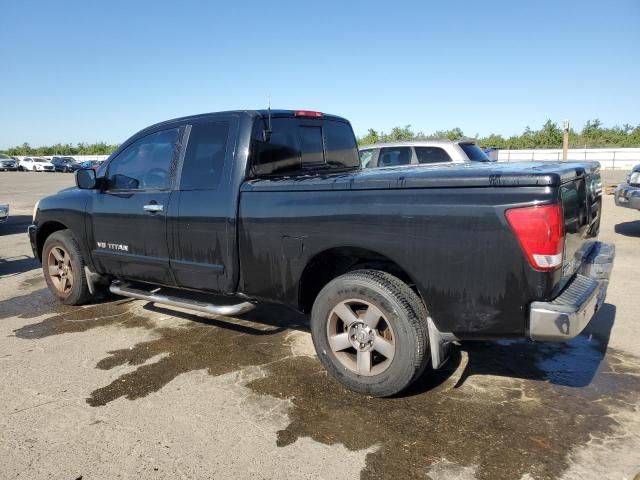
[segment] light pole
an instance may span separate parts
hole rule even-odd
[[[563,162],[567,160],[568,151],[569,135],[569,120],[564,120],[563,123],[563,149],[562,156]]]

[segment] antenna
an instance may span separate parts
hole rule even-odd
[[[265,142],[269,142],[271,137],[272,130],[271,119],[271,97],[269,93],[268,100],[268,124],[267,129],[263,131],[263,138]]]

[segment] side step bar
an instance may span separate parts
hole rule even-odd
[[[254,309],[255,305],[249,302],[245,302],[233,305],[218,305],[182,298],[154,293],[134,288],[119,282],[113,282],[109,289],[112,294],[128,297],[155,303],[163,304],[197,311],[210,314],[228,316],[240,315]]]

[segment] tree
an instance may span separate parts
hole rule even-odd
[[[606,129],[599,119],[588,120],[580,132],[570,128],[569,135],[569,148],[596,147],[640,147],[640,125],[633,126],[625,123],[622,127],[616,126]],[[539,130],[533,130],[530,126],[526,127],[522,134],[505,138],[498,134],[491,134],[485,137],[480,137],[476,134],[475,138],[480,146],[515,149],[556,148],[562,148],[563,133],[557,123],[549,119],[542,126]],[[458,140],[465,138],[464,132],[458,127],[448,130],[439,130],[427,135],[422,132],[415,133],[411,130],[410,125],[403,127],[394,127],[389,135],[369,128],[367,135],[358,139],[359,145],[390,141],[443,139]]]

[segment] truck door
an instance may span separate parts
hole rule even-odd
[[[199,121],[187,126],[185,134],[186,149],[178,174],[176,197],[169,212],[170,232],[170,264],[177,284],[182,287],[225,293],[232,292],[236,287],[237,273],[236,221],[240,179],[236,178],[233,162],[238,129],[238,118],[233,116],[222,116]]]
[[[169,206],[179,152],[177,145],[183,129],[177,127],[151,133],[133,142],[108,163],[105,175],[105,186],[102,191],[96,191],[92,202],[90,220],[93,242],[93,257],[99,271],[118,276],[167,285],[175,284],[170,270],[167,240],[167,210]]]

